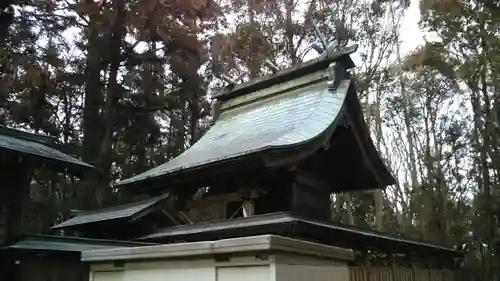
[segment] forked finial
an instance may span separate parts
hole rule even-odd
[[[320,41],[322,45],[322,51],[320,52],[321,47],[314,43],[313,44],[311,47],[312,48],[320,54],[327,50],[328,47],[327,42],[325,37],[321,32],[318,26],[317,21],[315,18],[311,18],[311,22],[315,31],[316,34],[320,40]]]
[[[340,45],[340,40],[342,36],[341,35],[343,34],[339,34],[340,31],[336,27],[334,31],[335,35],[334,42],[329,43],[326,38],[324,34],[321,32],[319,28],[317,19],[313,17],[311,12],[311,17],[308,19],[310,20],[316,34],[322,46],[316,43],[312,43],[310,47],[312,49],[313,49],[321,55],[325,52],[329,52],[338,51],[336,50]]]

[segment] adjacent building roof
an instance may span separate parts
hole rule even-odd
[[[163,195],[148,199],[103,209],[92,211],[82,212],[74,217],[52,227],[53,229],[57,229],[73,227],[81,225],[105,221],[124,219],[134,220],[148,213],[153,210],[155,206],[168,197],[168,193]]]
[[[40,235],[28,235],[16,243],[6,247],[3,249],[24,250],[45,251],[68,252],[80,252],[90,250],[96,250],[111,249],[125,247],[143,246],[154,245],[153,243],[147,243],[124,241],[93,239],[73,237],[58,236]]]
[[[288,213],[273,213],[223,221],[201,223],[163,228],[138,240],[143,241],[152,241],[164,243],[175,241],[195,241],[239,237],[251,235],[275,234],[315,241],[321,243],[357,249],[371,249],[389,251],[398,251],[404,253],[420,253],[426,255],[442,254],[453,255],[459,255],[458,251],[450,247],[413,239],[401,235],[397,235],[331,222],[325,222],[308,219]]]
[[[64,166],[71,171],[79,171],[93,168],[93,166],[73,157],[54,148],[56,141],[52,138],[35,134],[33,134],[17,130],[0,126],[0,149],[5,151],[45,160],[50,164],[62,163],[63,165],[58,166]]]

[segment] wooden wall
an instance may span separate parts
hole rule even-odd
[[[78,260],[80,259],[43,258],[35,258],[37,257],[30,258],[26,257],[26,258],[21,259],[19,264],[15,265],[15,274],[13,281],[88,281],[88,276],[89,268]]]
[[[22,233],[23,209],[24,205],[29,197],[30,175],[30,170],[26,163],[9,162],[9,161],[2,162],[0,158],[0,181],[1,185],[0,192],[0,217],[4,217],[6,220],[5,225],[5,231],[2,243],[9,243],[19,237]]]
[[[444,269],[440,270],[432,269],[416,269],[400,267],[390,268],[392,267],[384,267],[376,266],[378,267],[360,266],[351,266],[349,270],[350,272],[350,276],[349,281],[455,281],[455,275],[452,270]]]
[[[0,281],[88,281],[89,271],[89,266],[80,262],[80,253],[62,254],[51,252],[25,251],[13,250],[2,250],[0,253]]]
[[[6,234],[7,225],[7,219],[5,215],[4,216],[0,210],[0,245],[2,245],[4,243]]]

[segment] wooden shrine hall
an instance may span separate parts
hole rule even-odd
[[[46,169],[82,178],[94,167],[61,151],[61,144],[54,138],[22,131],[0,126],[0,163],[2,170],[0,174],[1,185],[0,192],[0,281],[44,281],[48,280],[59,281],[88,281],[89,267],[80,261],[81,252],[94,249],[112,249],[120,247],[143,246],[153,244],[128,241],[107,240],[72,237],[56,235],[39,235],[37,231],[30,228],[30,224],[26,217],[25,212],[30,204],[30,194],[31,174],[38,169]]]
[[[0,189],[0,245],[4,243],[8,243],[18,238],[23,233],[23,210],[29,202],[29,189],[31,182],[31,175],[35,169],[46,169],[71,174],[78,177],[84,176],[87,171],[94,167],[60,151],[60,145],[55,138],[25,132],[1,126],[0,127],[0,164],[1,168],[0,179],[2,186]]]
[[[302,250],[301,255],[329,256],[345,266],[347,279],[353,281],[383,280],[404,281],[455,281],[455,270],[461,254],[451,248],[408,238],[345,225],[331,220],[331,194],[378,189],[394,184],[395,180],[385,165],[374,145],[363,117],[354,82],[349,70],[355,66],[350,57],[357,47],[351,47],[340,51],[327,50],[318,58],[278,72],[237,85],[232,84],[213,97],[218,101],[214,107],[215,123],[204,136],[184,152],[166,163],[117,183],[123,191],[149,198],[138,201],[136,205],[116,207],[93,212],[91,218],[84,213],[55,227],[88,233],[94,227],[115,229],[118,222],[132,226],[141,217],[146,223],[144,234],[136,235],[135,240],[175,245],[82,253],[85,261],[96,263],[94,281],[108,280],[97,273],[109,263],[159,258],[188,252],[180,249],[201,249],[191,255],[214,255],[214,263],[229,262],[232,256],[227,251],[232,248],[235,260],[240,255],[252,255],[256,251],[264,251],[272,256],[273,268],[286,261],[287,265],[300,265],[306,258],[295,259],[294,245]],[[292,279],[274,276],[272,280],[305,280],[307,273],[297,266],[298,274]],[[223,271],[233,278],[210,277],[205,280],[234,280],[235,276]],[[123,215],[119,219],[111,215],[117,207]],[[264,245],[260,248],[247,241],[258,241]],[[286,258],[274,256],[284,251],[289,254]],[[140,280],[139,275],[130,275],[128,280]],[[323,276],[311,280],[328,280]]]

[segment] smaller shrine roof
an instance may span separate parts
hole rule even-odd
[[[27,235],[17,242],[11,245],[5,247],[2,249],[19,250],[50,251],[57,252],[75,252],[79,253],[88,250],[98,250],[119,248],[124,247],[142,246],[155,245],[152,243],[148,243],[125,241],[94,239],[74,237],[43,235]]]
[[[163,195],[139,201],[121,205],[111,207],[93,211],[82,212],[74,217],[52,227],[52,229],[59,229],[73,227],[81,225],[105,221],[124,219],[134,219],[147,214],[154,209],[154,207],[168,197],[168,193]]]

